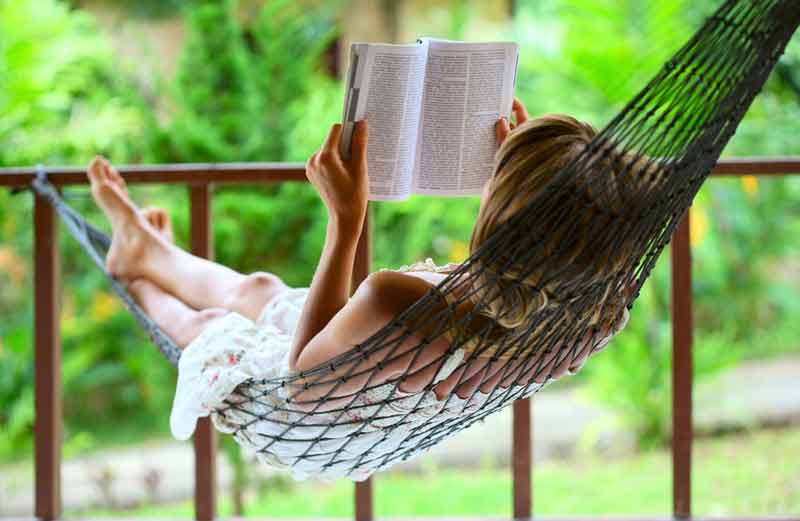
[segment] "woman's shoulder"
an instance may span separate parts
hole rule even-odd
[[[371,274],[362,284],[366,285],[368,290],[375,292],[382,300],[387,299],[403,309],[435,288],[453,271],[461,265],[456,263],[451,263],[441,266],[437,265],[428,257],[425,261],[403,266],[397,269],[388,269],[384,268]]]
[[[412,276],[404,272],[392,270],[380,270],[369,275],[359,286],[358,291],[369,295],[371,301],[378,303],[389,312],[399,312],[406,308],[425,295],[434,285],[430,282],[418,276]]]

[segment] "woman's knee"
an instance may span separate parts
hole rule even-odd
[[[235,311],[245,316],[254,320],[266,303],[274,296],[287,288],[286,284],[277,276],[271,273],[265,272],[256,272],[244,277],[244,278],[231,293],[225,307],[231,311]]]
[[[259,299],[273,294],[286,288],[286,286],[280,278],[272,273],[262,272],[256,272],[246,276],[238,286],[232,296],[234,301],[238,301],[250,299]]]
[[[283,281],[275,274],[267,272],[255,272],[246,276],[243,284],[246,288],[262,290],[284,285]]]

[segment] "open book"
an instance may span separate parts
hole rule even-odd
[[[355,121],[366,119],[369,125],[368,165],[371,200],[404,200],[412,193],[445,196],[478,195],[491,175],[496,146],[495,125],[500,116],[509,117],[513,100],[518,54],[517,43],[471,43],[423,39],[412,45],[352,44],[351,49],[340,146],[343,157],[348,157]]]

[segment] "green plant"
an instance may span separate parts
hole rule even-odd
[[[139,156],[136,145],[145,130],[146,118],[136,100],[135,88],[120,67],[116,66],[107,39],[99,33],[91,17],[80,11],[72,11],[63,3],[53,0],[20,0],[0,3],[0,137],[0,165],[85,162],[95,153],[102,152],[119,161],[134,160]]]
[[[322,55],[330,45],[334,44],[337,32],[332,22],[333,12],[342,5],[341,1],[328,2],[321,11],[309,14],[304,6],[289,0],[271,0],[265,3],[255,22],[250,28],[253,38],[253,64],[259,91],[263,97],[263,111],[260,118],[267,139],[259,157],[268,160],[284,159],[288,157],[289,137],[301,121],[313,122],[315,128],[324,128],[324,119],[308,105],[308,98],[328,91],[330,82],[320,69]],[[342,98],[338,97],[331,105],[338,108]],[[287,110],[291,105],[295,108]]]
[[[0,165],[85,163],[94,153],[103,152],[118,161],[135,161],[145,156],[134,147],[145,131],[148,118],[130,80],[121,68],[116,66],[107,40],[98,31],[90,16],[53,0],[21,0],[0,3],[0,158]],[[24,194],[16,198],[3,189],[0,196],[0,361],[0,460],[20,456],[30,449],[34,410],[33,381],[31,286],[31,199]],[[62,376],[67,392],[76,391],[77,382],[95,358],[89,343],[87,349],[64,351]],[[70,447],[81,431],[71,419],[67,423],[65,443]],[[77,249],[71,243],[64,255],[66,281],[71,279],[70,263]],[[83,277],[83,288],[96,288],[97,275]],[[86,302],[80,297],[72,301],[81,305]],[[65,331],[65,344],[69,345],[69,331]]]
[[[232,0],[220,1],[202,1],[190,4],[185,13],[186,38],[176,77],[174,92],[175,109],[166,139],[171,148],[167,157],[169,161],[244,161],[256,159],[264,145],[266,137],[259,121],[264,106],[259,94],[251,59],[234,16],[234,4]]]

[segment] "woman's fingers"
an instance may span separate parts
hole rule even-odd
[[[320,150],[320,159],[329,160],[335,160],[339,159],[339,145],[342,129],[342,125],[338,123],[334,123],[331,127],[327,136]]]
[[[495,126],[497,143],[498,146],[502,144],[505,140],[508,135],[512,130],[509,122],[507,118],[501,117],[497,122]]]
[[[367,120],[361,120],[356,123],[351,142],[351,157],[350,162],[353,164],[366,164],[367,153],[368,131]]]
[[[306,168],[306,175],[307,173],[307,176],[309,171],[315,169],[318,163],[319,151],[316,151],[309,157],[306,163],[305,170]]]
[[[518,98],[514,98],[512,105],[512,111],[515,116],[517,125],[524,123],[529,119],[529,115],[524,105]]]

